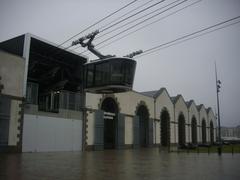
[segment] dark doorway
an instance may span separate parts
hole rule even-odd
[[[2,145],[3,146],[7,146],[8,145],[9,129],[10,114],[11,106],[11,99],[7,97],[3,96],[0,95],[0,149]]]
[[[163,109],[161,113],[160,120],[161,118],[161,145],[164,146],[168,146],[170,143],[170,117],[168,112],[167,109]]]
[[[213,123],[211,120],[210,125],[210,141],[212,145],[214,142],[214,132]]]
[[[116,103],[111,97],[107,98],[103,101],[101,109],[104,111],[104,148],[107,149],[112,149],[116,147],[116,143],[117,125],[117,121],[118,107]]]
[[[192,140],[192,144],[197,144],[197,122],[195,117],[193,115],[191,123],[191,132]]]
[[[178,139],[179,145],[180,147],[185,145],[185,118],[183,114],[181,113],[178,118]]]
[[[205,144],[206,144],[206,122],[204,118],[202,121],[202,143]]]
[[[140,146],[142,147],[146,147],[148,145],[149,141],[148,142],[149,134],[149,129],[148,125],[149,119],[149,114],[147,109],[146,106],[142,105],[138,108],[137,113],[138,118],[139,116],[139,131],[140,135],[139,133]]]

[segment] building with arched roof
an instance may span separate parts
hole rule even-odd
[[[156,132],[154,142],[162,146],[167,146],[170,144],[175,144],[177,143],[175,131],[176,125],[174,117],[174,108],[169,94],[165,87],[155,91],[152,91],[142,92],[142,94],[150,97],[154,99],[154,110],[155,118],[154,116],[155,121],[154,128]]]

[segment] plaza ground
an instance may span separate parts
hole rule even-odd
[[[194,153],[218,153],[218,150],[219,146],[210,146],[208,147],[199,147],[192,149],[183,149],[177,150],[179,149],[170,150],[173,152],[177,152]],[[240,144],[230,144],[226,145],[223,145],[222,148],[222,153],[231,153],[233,154],[240,153]]]
[[[6,154],[0,154],[0,179],[9,180],[50,180],[54,179],[67,180],[84,180],[113,179],[133,180],[144,179],[152,180],[159,179],[181,179],[185,180],[190,179],[209,179],[213,180],[228,179],[240,179],[240,174],[239,170],[240,164],[240,154],[234,154],[226,153],[219,157],[216,152],[212,154],[202,153],[169,153],[161,151],[157,148],[143,148],[145,149],[133,150],[110,150],[102,151],[80,152],[39,153]]]

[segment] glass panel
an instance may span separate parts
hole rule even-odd
[[[56,114],[59,110],[59,93],[61,92],[57,91],[55,92],[51,92],[51,93],[40,96],[39,101],[39,110],[41,111],[52,112],[56,112]]]
[[[27,90],[26,99],[27,103],[33,104],[37,104],[38,102],[37,103],[38,97],[38,84],[30,82],[28,82],[27,85]]]
[[[68,92],[64,91],[61,91],[60,94],[60,98],[61,96],[60,101],[60,108],[63,109],[67,109],[68,107]]]
[[[94,66],[93,65],[89,65],[88,67],[87,65],[87,75],[86,73],[87,77],[86,80],[87,78],[87,87],[92,86],[93,85],[94,77]]]
[[[111,83],[117,84],[121,84],[123,81],[124,76],[122,62],[120,61],[112,61],[111,64]]]
[[[82,100],[81,95],[82,94],[79,93],[75,94],[76,105],[75,106],[75,110],[79,111],[81,107],[82,102],[80,101]]]
[[[76,105],[75,100],[75,94],[73,93],[69,93],[69,109],[74,110],[75,110],[75,103]]]
[[[59,108],[59,93],[61,92],[54,92],[53,97],[53,109],[51,109],[55,112],[58,112]]]
[[[91,92],[95,92],[99,93],[104,92],[122,92],[129,89],[132,86],[135,72],[136,61],[124,58],[111,58],[111,59],[94,62],[90,64],[85,65],[86,75],[86,81],[85,88],[87,89]],[[107,85],[112,85],[112,88]],[[124,86],[126,86],[126,90],[125,88]],[[120,86],[122,87],[117,87]],[[93,88],[95,89],[90,89]]]
[[[96,65],[95,74],[95,85],[98,86],[104,85],[108,84],[109,80],[108,81],[109,73],[109,63],[107,62],[105,63],[98,64]]]

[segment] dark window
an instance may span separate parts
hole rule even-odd
[[[78,111],[81,109],[82,105],[82,97],[80,93],[71,92],[67,91],[61,91],[60,94],[60,102],[59,102],[61,110],[62,109],[68,109]]]
[[[124,58],[112,58],[105,60],[101,60],[87,64],[85,66],[85,76],[86,74],[85,81],[85,88],[87,89],[91,92],[99,93],[114,92],[121,92],[128,91],[132,86],[135,72],[136,62],[132,60]]]
[[[75,104],[76,106],[75,98],[75,94],[73,93],[69,93],[69,108],[67,109],[75,110]]]
[[[34,104],[38,104],[38,84],[36,83],[28,82],[27,85],[27,90],[26,99],[27,103]]]
[[[134,68],[136,67],[132,66],[132,63],[130,62],[126,62],[125,65],[125,82],[126,84],[131,85],[133,81],[135,71]]]
[[[120,62],[116,61],[112,61],[114,62],[111,62],[111,83],[116,84],[121,83],[123,81],[124,75],[123,71],[122,62],[118,61]]]
[[[95,70],[96,74],[95,79],[95,83],[97,86],[100,85],[108,84],[109,70],[109,64],[107,63],[100,63],[102,64],[97,64]]]
[[[56,92],[47,93],[49,94],[41,95],[39,98],[39,109],[40,111],[53,112],[58,113],[59,109],[59,93],[61,92],[57,91],[54,91]]]
[[[59,93],[61,92],[57,91],[59,92],[54,92],[53,97],[53,109],[51,109],[55,112],[58,112],[59,108]]]
[[[92,86],[94,81],[94,65],[89,65],[88,67],[86,77],[87,75],[87,86]]]

